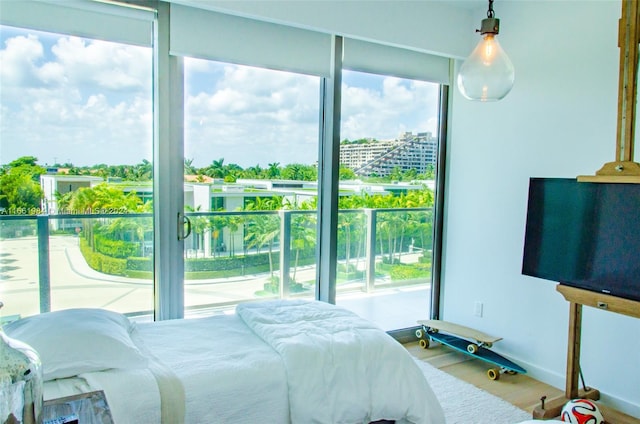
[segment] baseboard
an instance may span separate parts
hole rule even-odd
[[[565,375],[549,370],[521,360],[514,359],[514,361],[522,366],[526,369],[529,376],[534,379],[564,391],[565,389]],[[600,391],[600,401],[605,404],[619,411],[640,419],[640,404],[636,404],[620,397],[610,395],[601,387],[594,387]],[[546,395],[543,392],[540,396]]]
[[[600,401],[609,406],[619,411],[637,418],[640,423],[640,405],[631,402],[627,400],[612,396],[606,394],[601,391],[601,397]]]
[[[415,334],[415,331],[421,327],[416,326],[404,329],[388,331],[387,333],[395,339],[402,344],[417,341],[418,339]]]

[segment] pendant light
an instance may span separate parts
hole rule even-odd
[[[485,102],[501,100],[509,93],[513,86],[515,78],[515,72],[512,63],[498,42],[496,37],[499,32],[499,19],[495,18],[493,7],[493,0],[489,0],[489,6],[486,19],[481,20],[481,29],[475,31],[480,33],[482,38],[469,57],[465,60],[460,69],[457,80],[458,87],[462,95],[468,99]]]

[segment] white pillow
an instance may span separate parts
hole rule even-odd
[[[129,333],[133,327],[131,322],[124,315],[110,311],[98,309],[69,309],[60,311],[45,313],[16,321],[4,326],[4,331],[9,337],[22,341],[36,350],[42,362],[44,381],[74,376],[82,373],[100,371],[113,368],[124,369],[145,368],[149,362],[138,349],[131,339]]]

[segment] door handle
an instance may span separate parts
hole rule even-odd
[[[192,227],[191,220],[187,216],[180,212],[178,214],[177,226],[178,226],[177,230],[178,240],[184,240],[189,237],[192,231]],[[185,234],[185,224],[188,227]]]

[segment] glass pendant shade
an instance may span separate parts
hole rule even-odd
[[[486,102],[499,100],[505,97],[512,89],[515,79],[515,71],[512,63],[500,45],[493,33],[482,34],[482,39],[461,66],[457,81],[458,87],[462,95],[468,99]]]

